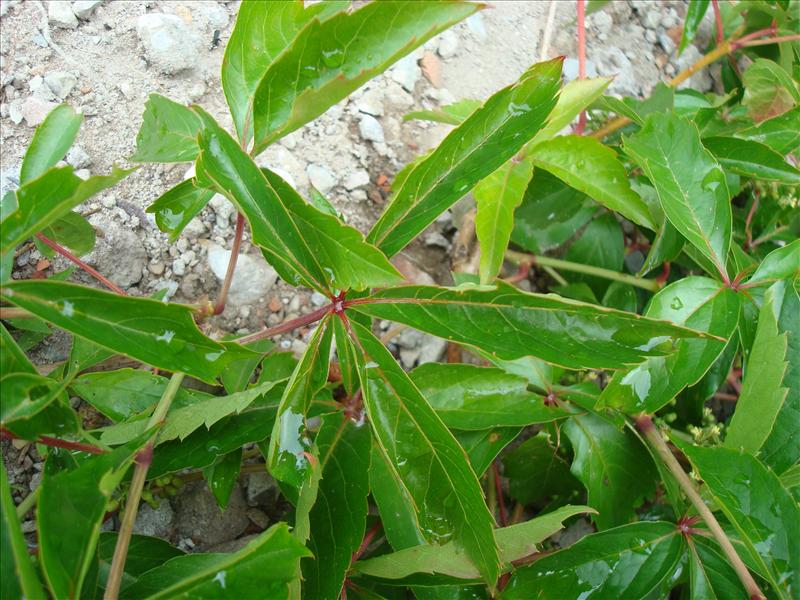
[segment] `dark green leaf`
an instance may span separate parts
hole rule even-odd
[[[643,200],[631,188],[624,168],[613,151],[594,138],[572,135],[555,138],[537,145],[531,153],[535,165],[553,174],[570,186],[586,194],[609,209],[617,212],[633,222],[653,230],[657,229]]]
[[[214,496],[218,506],[223,510],[227,507],[231,492],[238,478],[242,461],[242,454],[241,450],[236,450],[217,459],[214,464],[207,468],[204,472],[209,488]]]
[[[624,145],[625,152],[638,163],[655,188],[661,205],[668,219],[686,239],[715,264],[720,273],[724,273],[731,237],[732,221],[729,192],[724,173],[710,152],[703,147],[697,127],[689,121],[671,114],[654,113],[650,115],[640,131],[626,139]]]
[[[548,422],[569,416],[568,412],[557,407],[546,405],[543,397],[527,391],[528,382],[524,378],[508,374],[500,369],[480,367],[466,364],[451,364],[429,363],[417,368],[410,374],[412,381],[448,427],[467,430],[478,430],[501,426],[520,426]]]
[[[144,298],[123,297],[83,286],[46,280],[9,282],[3,289],[3,295],[9,300],[61,328],[92,341],[99,345],[165,370],[182,372],[213,384],[220,371],[231,361],[250,352],[229,342],[227,347],[206,337],[199,331],[192,317],[193,309],[188,306],[164,303]]]
[[[689,3],[686,14],[681,41],[679,47],[679,53],[682,53],[686,46],[692,42],[709,6],[709,0],[694,0]]]
[[[342,379],[342,383],[347,394],[351,396],[355,393],[359,385],[357,369],[357,352],[346,330],[342,320],[337,318],[332,321],[335,337],[336,352]]]
[[[750,454],[722,447],[708,448],[676,442],[697,470],[720,508],[739,533],[754,558],[758,557],[764,571],[768,572],[770,581],[776,592],[786,599],[793,596],[793,590],[798,589],[800,574],[795,567],[800,559],[800,509],[789,493],[781,484],[777,476]]]
[[[422,533],[428,541],[438,544],[453,541],[462,548],[489,586],[493,587],[498,575],[498,557],[492,529],[493,519],[486,506],[480,485],[462,449],[385,347],[369,331],[358,323],[352,322],[364,355],[365,365],[359,369],[365,404],[370,422],[381,449],[388,460],[393,477],[397,478],[413,500]]]
[[[147,208],[147,212],[155,214],[156,223],[160,230],[170,235],[170,241],[174,241],[193,218],[198,214],[214,195],[213,190],[196,187],[194,179],[187,179],[165,192]]]
[[[10,197],[14,199],[13,210],[7,209],[5,200],[0,238],[3,254],[30,236],[52,224],[76,206],[96,193],[117,183],[132,171],[114,168],[109,176],[96,176],[83,180],[74,174],[71,166],[49,169],[45,174],[17,188]]]
[[[509,482],[509,495],[515,500],[525,505],[545,501],[555,496],[567,499],[580,485],[571,473],[569,464],[560,455],[557,448],[552,445],[549,435],[540,431],[536,436],[530,438],[503,456],[504,474]]]
[[[259,355],[233,362],[222,372],[221,379],[223,385],[228,393],[243,391],[248,388],[251,379],[255,370],[263,359],[263,355]],[[275,344],[271,340],[263,339],[247,345],[249,349],[262,353],[268,352],[274,348]]]
[[[746,107],[751,118],[757,123],[779,116],[800,103],[800,92],[790,76],[783,68],[773,61],[762,58],[758,58],[747,68],[742,77],[745,90],[742,105]]]
[[[202,121],[191,109],[158,94],[151,94],[146,102],[142,125],[137,136],[137,150],[129,159],[135,162],[187,162],[195,159],[198,153],[197,137],[202,127]]]
[[[159,538],[140,535],[132,535],[130,541],[124,568],[123,587],[129,585],[140,575],[150,570],[158,567],[170,559],[184,555],[184,552],[173,546],[166,541]],[[98,558],[100,562],[100,579],[103,583],[107,578],[107,574],[111,564],[118,536],[116,532],[102,532],[99,537],[98,548]]]
[[[630,414],[642,412],[653,413],[666,404],[684,388],[699,381],[725,348],[727,339],[733,335],[737,327],[742,296],[719,282],[703,277],[686,277],[660,290],[652,299],[645,312],[646,317],[667,320],[696,330],[705,331],[722,339],[685,339],[679,341],[675,352],[665,357],[652,357],[628,371],[616,373],[601,395],[601,405],[612,407]]]
[[[0,322],[0,374],[5,375],[17,372],[22,372],[36,375],[38,372],[3,324]]]
[[[24,184],[41,176],[49,169],[55,166],[65,155],[74,142],[83,119],[83,115],[76,113],[69,105],[61,104],[54,108],[37,128],[24,157],[20,172],[20,183]]]
[[[542,253],[561,245],[568,240],[589,221],[596,211],[596,207],[589,197],[566,185],[559,179],[542,169],[537,169],[525,193],[522,203],[515,212],[514,227],[511,237],[513,242],[534,253]]]
[[[468,455],[470,463],[477,476],[481,477],[505,447],[518,437],[523,429],[518,427],[501,427],[497,428],[475,431],[455,431],[454,434],[458,442]]]
[[[96,240],[96,234],[94,228],[83,216],[71,210],[61,217],[43,231],[44,235],[54,241],[71,250],[74,255],[81,256],[88,253],[94,248]]]
[[[275,478],[299,488],[309,471],[310,465],[308,457],[311,447],[311,442],[307,435],[305,421],[308,410],[315,395],[327,382],[332,331],[327,318],[318,326],[302,358],[295,368],[281,400],[270,441],[268,463],[270,471]]]
[[[628,312],[637,312],[638,308],[638,299],[636,291],[633,286],[615,280],[608,288],[602,299],[602,304],[607,307]]]
[[[428,110],[411,111],[403,116],[403,120],[406,121],[417,119],[443,123],[453,125],[459,125],[463,122],[476,110],[481,106],[480,102],[476,100],[465,99],[455,103]]]
[[[533,356],[569,368],[618,368],[641,362],[645,357],[667,354],[673,350],[661,344],[671,338],[695,337],[701,334],[663,322],[646,319],[639,316],[547,295],[525,293],[500,281],[495,290],[407,286],[380,291],[352,308],[374,317],[396,321],[452,341],[479,348],[504,360],[511,360],[525,356]]]
[[[770,252],[758,266],[756,270],[748,281],[748,284],[766,284],[773,283],[775,280],[797,278],[800,274],[800,240],[796,240],[788,244]]]
[[[8,478],[3,460],[0,460],[0,596],[5,599],[24,598],[31,600],[44,600],[46,597],[28,553],[28,548],[20,524],[12,497]]]
[[[0,411],[0,422],[4,426],[12,424],[16,421],[29,419],[43,410],[64,391],[64,386],[60,385],[58,381],[33,373],[24,372],[20,373],[10,373],[0,378],[0,385],[3,391],[3,402]]]
[[[661,226],[658,231],[645,260],[638,274],[640,277],[646,275],[663,264],[675,260],[680,254],[684,246],[685,239],[671,223],[666,219],[664,219]]]
[[[256,155],[274,141],[312,120],[431,37],[472,14],[483,6],[466,2],[428,3],[399,1],[388,3],[371,3],[354,11],[339,12],[325,20],[314,19],[298,33],[294,40],[269,66],[257,86],[253,103]]]
[[[539,131],[556,102],[562,63],[561,58],[534,65],[515,84],[497,92],[457,128],[453,130],[437,148],[414,167],[397,190],[386,210],[370,232],[368,238],[391,256],[399,251],[449,207],[468,192],[479,181],[489,175],[514,155]]]
[[[692,536],[688,544],[689,554],[689,582],[692,600],[747,600],[748,597],[736,573],[730,565],[729,561],[712,541],[704,537],[698,535]]]
[[[570,261],[603,268],[618,272],[622,270],[625,256],[625,243],[622,228],[618,221],[610,213],[606,213],[592,220],[575,242],[570,246],[565,254],[564,258]],[[580,274],[569,274],[568,279],[573,281],[586,282],[599,297],[603,295],[609,284],[608,280]]]
[[[503,600],[530,600],[534,598],[558,598],[562,599],[595,598],[646,598],[676,571],[683,551],[683,542],[675,524],[657,521],[631,524],[585,537],[570,547],[540,559],[532,565],[518,569],[512,577],[502,596]]]
[[[401,281],[401,276],[380,251],[365,242],[360,232],[343,224],[334,217],[323,213],[309,205],[287,184],[277,175],[265,169],[261,171],[244,150],[205,113],[201,113],[205,124],[200,136],[201,152],[196,164],[197,178],[201,185],[214,188],[228,197],[244,213],[250,224],[254,242],[261,247],[283,277],[287,271],[297,273],[288,279],[289,283],[305,283],[331,295],[332,290],[364,289],[368,287],[389,285]]]
[[[573,445],[575,456],[570,470],[584,485],[588,492],[588,504],[599,512],[594,519],[599,529],[603,530],[630,522],[640,502],[653,491],[656,473],[651,458],[638,438],[628,430],[620,430],[596,414],[588,413],[570,418],[562,429]]]
[[[342,412],[323,416],[321,428],[315,440],[319,453],[322,472],[316,502],[310,514],[311,536],[308,545],[315,557],[302,562],[304,580],[304,593],[306,598],[336,598],[340,592],[353,555],[358,549],[364,536],[368,507],[371,436],[370,429],[352,420]]]
[[[295,538],[283,522],[273,526],[234,554],[193,554],[177,557],[141,575],[135,584],[123,590],[120,597],[124,599],[169,599],[182,597],[211,599],[236,598],[268,598],[278,600],[288,598],[288,584],[294,578],[299,559],[311,555]]]
[[[37,521],[39,529],[39,556],[46,580],[55,598],[80,598],[85,577],[95,554],[95,550],[108,500],[130,465],[136,451],[144,441],[143,439],[109,453],[91,457],[75,468],[58,472],[45,468],[37,510]],[[51,449],[48,461],[54,460],[53,455],[67,453]]]
[[[245,2],[240,7],[234,28],[226,47],[221,76],[222,85],[239,138],[247,142],[252,138],[253,115],[252,111],[254,95],[260,81],[273,62],[291,43],[312,18],[323,19],[347,7],[348,2],[330,1],[304,7],[302,2]]]
[[[759,142],[731,137],[709,137],[703,139],[703,144],[717,159],[722,166],[733,172],[743,176],[762,180],[775,181],[789,185],[797,185],[800,181],[800,172],[786,161],[781,155]]]

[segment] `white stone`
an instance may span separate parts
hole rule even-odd
[[[467,27],[474,33],[479,40],[483,41],[487,39],[487,33],[484,25],[483,16],[479,13],[475,13],[466,20]]]
[[[379,121],[369,114],[363,114],[359,122],[359,130],[362,137],[363,138],[369,141],[381,143],[385,141],[384,131]]]
[[[343,183],[344,187],[349,191],[366,186],[370,183],[369,173],[363,169],[356,169],[348,174]]]
[[[45,101],[34,96],[29,96],[24,102],[22,106],[22,114],[28,126],[34,127],[38,125],[44,120],[48,113],[56,107],[56,103]]]
[[[63,100],[67,97],[74,88],[78,81],[76,76],[71,73],[63,71],[53,71],[44,76],[44,83],[47,85],[54,95]]]
[[[409,92],[413,92],[416,84],[421,75],[421,70],[417,63],[417,59],[414,53],[404,57],[396,63],[390,72],[391,78]]]
[[[104,0],[77,0],[72,3],[72,11],[79,19],[89,19],[95,9],[102,4]]]
[[[186,270],[186,266],[185,262],[181,259],[177,259],[173,262],[172,267],[173,273],[178,276],[183,276]]]
[[[382,102],[380,89],[371,89],[356,101],[356,109],[360,112],[375,116],[384,116],[384,107]]]
[[[24,117],[23,110],[22,112],[23,101],[20,97],[10,102],[8,107],[9,115],[9,119],[15,124],[20,124]]]
[[[338,182],[338,178],[328,169],[320,165],[312,163],[307,167],[306,171],[312,186],[324,195],[330,192],[335,187]]]
[[[312,293],[311,299],[311,303],[316,307],[320,307],[328,303],[328,298],[319,292],[316,291]]]
[[[459,42],[456,34],[451,29],[442,33],[439,37],[439,41],[437,51],[440,56],[445,59],[449,58],[455,55],[458,49]]]
[[[215,194],[209,202],[209,205],[215,213],[217,226],[226,229],[231,225],[232,219],[236,212],[234,207],[228,199],[220,194]]]
[[[53,26],[62,28],[73,29],[78,26],[78,21],[69,2],[65,0],[50,0],[48,3],[48,22]]]
[[[143,45],[147,60],[165,74],[174,74],[183,70],[193,68],[198,60],[201,47],[198,35],[194,33],[179,16],[157,13],[149,13],[138,17],[136,25],[137,33]]]
[[[277,280],[277,273],[262,258],[245,254],[240,254],[237,260],[237,264],[229,295],[230,304],[235,305],[250,304],[256,302],[265,297]],[[230,258],[231,252],[213,243],[208,245],[208,264],[214,274],[220,282],[224,280]]]
[[[92,164],[92,159],[80,145],[74,145],[67,154],[66,159],[67,163],[78,169],[86,168]]]

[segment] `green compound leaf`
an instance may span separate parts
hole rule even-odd
[[[669,354],[673,349],[667,340],[708,335],[664,322],[549,295],[525,293],[510,285],[499,282],[496,289],[450,288],[407,286],[380,291],[353,305],[353,309],[374,317],[396,321],[439,337],[480,349],[504,360],[532,356],[569,368],[590,368],[617,369],[642,362],[646,357]]]
[[[481,488],[464,451],[389,352],[371,332],[356,322],[351,321],[364,357],[364,364],[360,366],[359,372],[367,413],[377,441],[391,473],[413,502],[422,534],[427,541],[440,545],[452,541],[461,548],[488,585],[493,588],[499,572],[499,556],[493,533],[493,519],[486,506]]]
[[[3,296],[8,300],[59,327],[91,341],[100,346],[168,371],[180,371],[212,384],[224,367],[231,361],[249,354],[248,350],[234,344],[223,345],[208,338],[200,332],[192,317],[193,309],[189,306],[165,303],[145,298],[121,297],[115,294],[73,284],[43,280],[29,280],[9,283],[3,287]]]
[[[193,110],[158,94],[151,94],[146,102],[142,125],[137,136],[137,150],[129,159],[135,162],[155,162],[164,163],[193,161],[198,153],[197,136],[203,125],[201,120]]]
[[[503,600],[529,600],[533,598],[646,598],[676,571],[684,550],[682,538],[675,524],[658,521],[631,524],[585,537],[570,547],[539,559],[534,564],[518,569],[512,577],[502,595]]]
[[[726,273],[725,266],[731,239],[732,219],[729,193],[724,172],[712,155],[702,144],[696,125],[685,119],[672,114],[654,113],[649,116],[641,130],[624,141],[624,151],[640,166],[655,188],[662,208],[666,216],[679,232],[705,256],[713,262],[721,274]]]
[[[37,128],[24,157],[20,172],[20,180],[22,184],[37,178],[56,165],[65,155],[74,142],[83,119],[83,114],[76,114],[70,105],[62,104],[52,110]]]
[[[516,154],[540,129],[556,103],[562,64],[561,58],[533,65],[516,83],[497,92],[459,126],[451,132],[439,146],[413,167],[397,190],[386,210],[368,235],[368,239],[391,256],[398,252],[448,208],[467,193],[481,180],[488,176]]]
[[[253,104],[256,155],[271,143],[312,120],[433,36],[482,8],[480,4],[460,2],[416,2],[406,1],[370,3],[353,12],[338,12],[326,20],[312,19],[293,41],[271,64],[258,84]]]

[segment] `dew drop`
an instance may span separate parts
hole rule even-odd
[[[343,62],[344,58],[344,52],[340,49],[336,48],[328,51],[323,50],[322,53],[323,58],[323,62],[327,67],[332,68],[340,67]]]
[[[63,302],[63,306],[61,310],[61,314],[66,317],[70,317],[74,316],[74,304],[66,300]]]

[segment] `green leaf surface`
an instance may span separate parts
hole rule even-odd
[[[692,42],[710,4],[709,0],[692,0],[688,5],[684,22],[683,30],[679,47],[679,54],[682,53],[686,46]]]
[[[95,551],[106,507],[113,491],[122,479],[136,452],[145,440],[141,439],[109,453],[91,457],[74,468],[58,470],[45,468],[36,512],[39,532],[39,557],[46,580],[54,598],[80,598],[84,580],[95,555]],[[51,449],[48,463],[59,460],[58,454],[67,455],[66,451]],[[75,461],[70,456],[67,461]]]
[[[540,432],[527,440],[503,456],[504,474],[509,483],[509,495],[515,500],[525,505],[546,501],[554,497],[567,498],[581,485],[570,472],[570,465],[559,453],[558,449],[551,443],[550,436],[544,432]]]
[[[731,238],[732,220],[729,192],[724,173],[712,154],[702,146],[697,127],[689,121],[674,115],[656,113],[649,116],[640,131],[624,140],[624,150],[642,169],[655,188],[661,205],[668,219],[683,236],[716,265],[719,272],[724,273]]]
[[[395,478],[400,480],[415,504],[420,529],[428,541],[439,545],[451,541],[461,547],[489,586],[494,587],[498,574],[498,556],[492,528],[493,519],[486,506],[480,485],[467,460],[466,454],[406,374],[379,340],[360,324],[351,321],[364,355],[364,364],[359,370],[365,405],[375,436]]]
[[[782,385],[787,367],[786,356],[788,345],[787,332],[779,332],[774,302],[774,289],[766,293],[759,316],[755,340],[745,366],[742,386],[733,416],[729,424],[724,445],[733,449],[741,449],[756,456],[773,428],[789,391]]]
[[[94,248],[96,240],[96,234],[92,225],[81,215],[74,211],[69,211],[42,232],[45,236],[67,248],[75,255],[82,256],[88,253]]]
[[[145,110],[142,124],[136,139],[137,150],[129,159],[135,162],[150,162],[167,163],[192,161],[197,157],[198,151],[197,136],[202,128],[202,121],[192,109],[158,94],[151,94],[145,104]]]
[[[518,427],[499,427],[497,428],[473,431],[454,431],[455,437],[467,454],[474,471],[480,479],[504,448],[518,437],[523,428]]]
[[[68,104],[60,104],[51,111],[37,128],[25,154],[20,171],[20,183],[24,184],[41,176],[49,169],[57,164],[65,155],[74,142],[83,119],[83,114],[77,114]]]
[[[152,569],[159,567],[168,560],[186,554],[161,538],[133,534],[131,537],[126,558],[122,583],[123,588],[134,582],[137,577]],[[101,532],[99,539],[97,549],[100,573],[100,582],[105,582],[112,562],[118,536],[117,532]]]
[[[800,558],[800,508],[775,474],[750,454],[723,447],[702,447],[676,442],[699,473],[719,507],[738,532],[753,557],[758,557],[776,593],[785,598],[792,598],[800,583],[800,572],[795,568]]]
[[[570,547],[540,559],[533,564],[516,570],[502,596],[503,600],[530,600],[536,598],[587,599],[614,598],[646,598],[674,573],[683,552],[683,542],[675,524],[657,521],[631,524],[585,537]]]
[[[477,237],[481,248],[479,272],[482,284],[491,283],[500,271],[514,225],[514,211],[521,203],[533,173],[533,163],[528,159],[511,159],[475,186],[473,192],[477,205],[477,213],[475,223]]]
[[[781,279],[790,279],[800,277],[800,240],[796,240],[769,253],[758,266],[756,270],[748,280],[748,284],[768,284]]]
[[[549,295],[526,293],[500,281],[494,290],[470,288],[444,288],[421,286],[404,286],[375,293],[352,308],[374,317],[396,321],[445,339],[481,349],[504,360],[533,356],[569,368],[618,368],[641,362],[645,357],[662,355],[673,351],[662,344],[669,339],[702,335],[667,323]]]
[[[570,246],[564,256],[566,260],[619,272],[622,271],[625,255],[625,243],[623,230],[619,222],[610,213],[605,213],[592,220],[582,233]],[[602,297],[609,285],[609,280],[576,273],[571,273],[566,276],[569,281],[587,283],[598,297]]]
[[[7,201],[3,201],[4,208],[2,222],[0,222],[0,243],[4,254],[35,233],[46,228],[68,213],[71,209],[95,194],[117,183],[133,171],[114,168],[111,174],[106,176],[94,176],[84,181],[73,173],[72,167],[67,166],[49,170],[39,177],[28,182],[17,188],[9,198],[13,198],[15,203],[12,210],[6,208]]]
[[[514,155],[539,131],[556,102],[562,64],[561,58],[535,65],[522,75],[518,82],[497,92],[446,137],[444,141],[410,171],[394,195],[389,205],[369,234],[368,239],[391,256],[398,252],[448,208],[464,195],[481,180],[488,176]]]
[[[616,373],[601,395],[601,406],[611,407],[630,414],[643,412],[652,413],[664,406],[684,388],[698,382],[725,348],[726,342],[712,338],[702,339],[685,339],[679,341],[675,352],[665,357],[652,357],[628,371]],[[738,324],[742,296],[719,282],[703,277],[686,277],[660,290],[651,300],[644,316],[665,320],[697,330],[704,331],[726,340],[734,334]]]
[[[465,99],[455,103],[428,110],[411,111],[403,116],[404,121],[414,120],[416,119],[436,122],[453,125],[459,125],[465,121],[473,112],[482,105],[478,100]]]
[[[59,327],[104,347],[165,370],[182,372],[212,384],[227,363],[250,352],[231,343],[225,346],[206,337],[199,331],[192,317],[193,309],[188,306],[164,303],[146,298],[123,297],[83,286],[47,280],[9,282],[3,289],[3,296],[10,301]]]
[[[688,544],[689,576],[689,582],[692,600],[747,600],[748,597],[736,573],[730,565],[729,561],[714,543],[709,539],[698,535],[691,538]]]
[[[502,426],[514,427],[548,422],[569,416],[568,412],[558,407],[546,405],[542,396],[527,391],[528,382],[524,378],[508,374],[500,369],[461,364],[428,363],[417,367],[410,375],[412,381],[448,428],[467,430],[479,430]]]
[[[598,98],[614,79],[609,77],[596,77],[587,79],[576,79],[569,82],[560,91],[556,105],[548,117],[546,125],[540,130],[529,144],[525,151],[527,156],[531,156],[536,145],[557,135],[566,127],[571,124],[578,115]]]
[[[781,155],[759,142],[732,137],[708,137],[703,139],[703,144],[716,158],[723,167],[733,172],[743,176],[761,180],[774,181],[790,185],[800,185],[800,171],[788,163]]]
[[[31,600],[44,600],[46,596],[29,555],[27,546],[13,500],[4,461],[0,459],[0,596],[5,599],[24,598]]]
[[[462,549],[451,542],[441,546],[431,545],[420,545],[356,563],[353,568],[361,574],[386,579],[401,579],[416,573],[442,574],[461,579],[478,579],[480,575],[465,555]],[[526,557],[537,551],[538,544],[563,528],[563,522],[569,518],[578,514],[593,512],[591,508],[584,506],[566,506],[552,512],[525,522],[496,530],[495,534],[504,571],[510,568],[512,562]]]
[[[154,214],[157,226],[162,231],[169,234],[171,241],[175,241],[186,226],[203,208],[211,199],[214,195],[213,190],[205,189],[194,185],[195,179],[187,179],[167,191],[146,208],[146,212]]]
[[[27,420],[42,411],[64,391],[64,387],[54,380],[35,373],[22,372],[24,373],[10,373],[0,378],[0,385],[3,391],[3,402],[0,411],[0,422],[4,426],[10,425],[19,420]]]
[[[551,139],[535,146],[531,153],[535,165],[551,173],[572,187],[586,194],[607,208],[619,213],[633,222],[653,230],[656,228],[646,204],[631,188],[624,168],[613,151],[594,138],[574,135],[569,135]]]
[[[536,253],[543,253],[559,246],[568,240],[589,221],[597,209],[595,204],[589,197],[564,183],[559,179],[545,170],[537,169],[525,193],[522,203],[514,213],[514,227],[511,237],[512,241],[527,250]]]
[[[571,468],[572,473],[584,484],[588,493],[588,504],[599,511],[594,520],[599,529],[603,530],[630,522],[642,500],[653,491],[656,472],[651,458],[638,438],[626,429],[621,430],[593,412],[582,415],[575,415],[566,422],[563,431],[572,443],[575,454]]]
[[[311,535],[308,546],[315,557],[301,562],[304,579],[303,589],[306,598],[336,598],[340,592],[353,555],[358,549],[364,536],[368,508],[370,455],[372,440],[370,430],[363,422],[357,423],[341,412],[323,416],[320,431],[314,440],[319,452],[322,475],[315,503],[310,513]]]
[[[245,2],[240,7],[234,28],[226,47],[221,74],[221,82],[239,138],[248,141],[252,138],[253,114],[253,99],[259,83],[269,67],[291,43],[312,18],[322,19],[348,6],[347,2],[331,1],[304,7],[302,2]]]
[[[242,454],[241,450],[236,450],[217,459],[214,464],[203,471],[206,478],[208,485],[220,509],[224,511],[227,506],[231,493],[239,475],[242,462]]]
[[[735,136],[762,143],[782,155],[787,154],[797,149],[800,144],[800,107],[796,107],[778,116],[736,132]]]
[[[368,287],[389,285],[401,281],[402,277],[379,250],[365,242],[360,232],[343,224],[333,216],[320,212],[305,201],[277,175],[265,169],[261,170],[238,144],[206,114],[202,113],[205,126],[200,136],[201,152],[196,164],[197,179],[201,186],[213,188],[227,196],[247,218],[251,228],[254,242],[262,248],[281,275],[288,270],[296,274],[288,279],[289,283],[298,284],[302,282],[330,295],[334,289],[351,289],[362,290]]]
[[[270,64],[257,86],[253,103],[255,150],[256,155],[271,143],[312,120],[433,36],[482,8],[480,4],[461,2],[425,2],[398,1],[389,3],[370,3],[354,11],[339,12],[325,20],[313,19],[296,36],[293,42]]]
[[[744,87],[744,96],[741,104],[747,108],[749,116],[757,123],[779,116],[800,103],[800,93],[796,84],[785,70],[774,61],[758,57],[745,71],[742,76],[742,80]]]
[[[295,487],[300,487],[310,469],[308,455],[311,449],[311,443],[306,431],[306,416],[314,396],[327,382],[332,331],[327,318],[318,326],[302,358],[296,367],[288,383],[280,404],[270,440],[268,461],[269,469],[274,477]]]
[[[36,375],[38,372],[26,355],[16,342],[13,337],[2,323],[0,323],[0,374],[5,375],[17,372],[22,372]]]
[[[299,559],[311,555],[290,532],[283,522],[271,527],[236,553],[228,554],[191,554],[174,558],[160,566],[141,575],[135,583],[121,592],[120,599],[132,599],[164,600],[176,598],[195,598],[214,599],[259,597],[279,600],[289,598],[289,583],[294,578]]]

